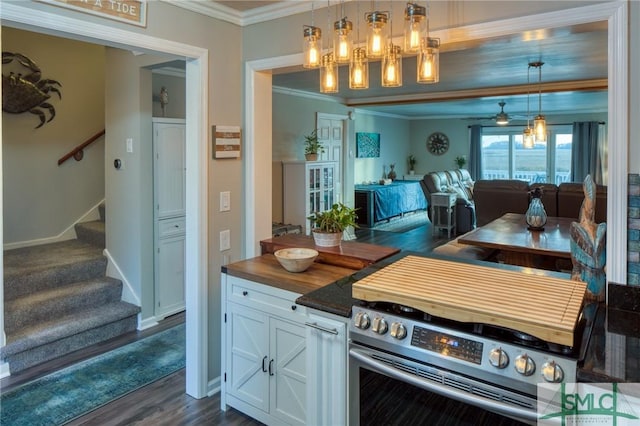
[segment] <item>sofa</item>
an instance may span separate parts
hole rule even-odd
[[[531,184],[518,180],[501,180],[477,180],[473,187],[473,198],[475,206],[477,226],[482,226],[500,217],[506,213],[525,213],[529,204],[529,191],[537,187],[541,187],[543,192],[542,201],[548,216],[565,217],[578,219],[582,203],[584,199],[583,183],[563,183],[559,185],[549,184]],[[596,204],[595,219],[597,223],[606,222],[607,210],[607,186],[596,185]]]
[[[467,169],[458,169],[454,170],[440,171],[427,173],[420,182],[421,186],[426,198],[429,206],[431,205],[431,194],[436,193],[455,193],[457,197],[456,200],[456,235],[468,232],[476,227],[476,215],[474,203],[474,183]],[[428,213],[431,220],[431,208]]]

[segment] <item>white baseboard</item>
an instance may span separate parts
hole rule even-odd
[[[8,363],[1,363],[0,366],[0,379],[11,376],[10,375],[9,363],[8,365]]]
[[[102,253],[107,257],[108,261],[106,275],[120,280],[123,282],[123,287],[122,300],[133,304],[137,306],[141,306],[141,302],[130,283],[126,278],[117,264],[106,248]]]
[[[141,314],[139,314],[138,317],[138,330],[141,331],[150,328],[159,324],[155,316],[144,319],[141,318]]]
[[[221,378],[220,376],[208,382],[207,389],[207,396],[209,397],[221,391]]]

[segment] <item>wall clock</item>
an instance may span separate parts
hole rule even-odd
[[[427,139],[427,148],[429,152],[435,155],[442,155],[448,150],[449,146],[449,140],[447,136],[443,133],[439,132],[433,132]]]

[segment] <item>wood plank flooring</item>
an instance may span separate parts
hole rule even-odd
[[[69,423],[69,425],[198,425],[206,424],[221,425],[260,425],[260,423],[233,409],[224,412],[220,410],[220,399],[218,394],[198,400],[185,394],[185,373],[184,369],[177,372],[108,404]],[[5,392],[15,387],[75,363],[169,328],[184,321],[184,312],[165,319],[157,326],[143,331],[131,333],[74,353],[66,357],[54,360],[0,380],[0,389]],[[431,234],[431,225],[428,224],[403,233],[399,233],[362,229],[356,231],[358,241],[397,247],[404,251],[427,252],[434,247],[447,241],[446,237],[433,238]]]

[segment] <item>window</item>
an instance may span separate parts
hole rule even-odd
[[[549,126],[549,136],[547,142],[543,143],[537,142],[532,150],[523,147],[522,129],[488,128],[483,129],[482,142],[482,179],[517,179],[532,183],[553,183],[558,184],[569,180],[571,160],[572,132],[571,126]]]

